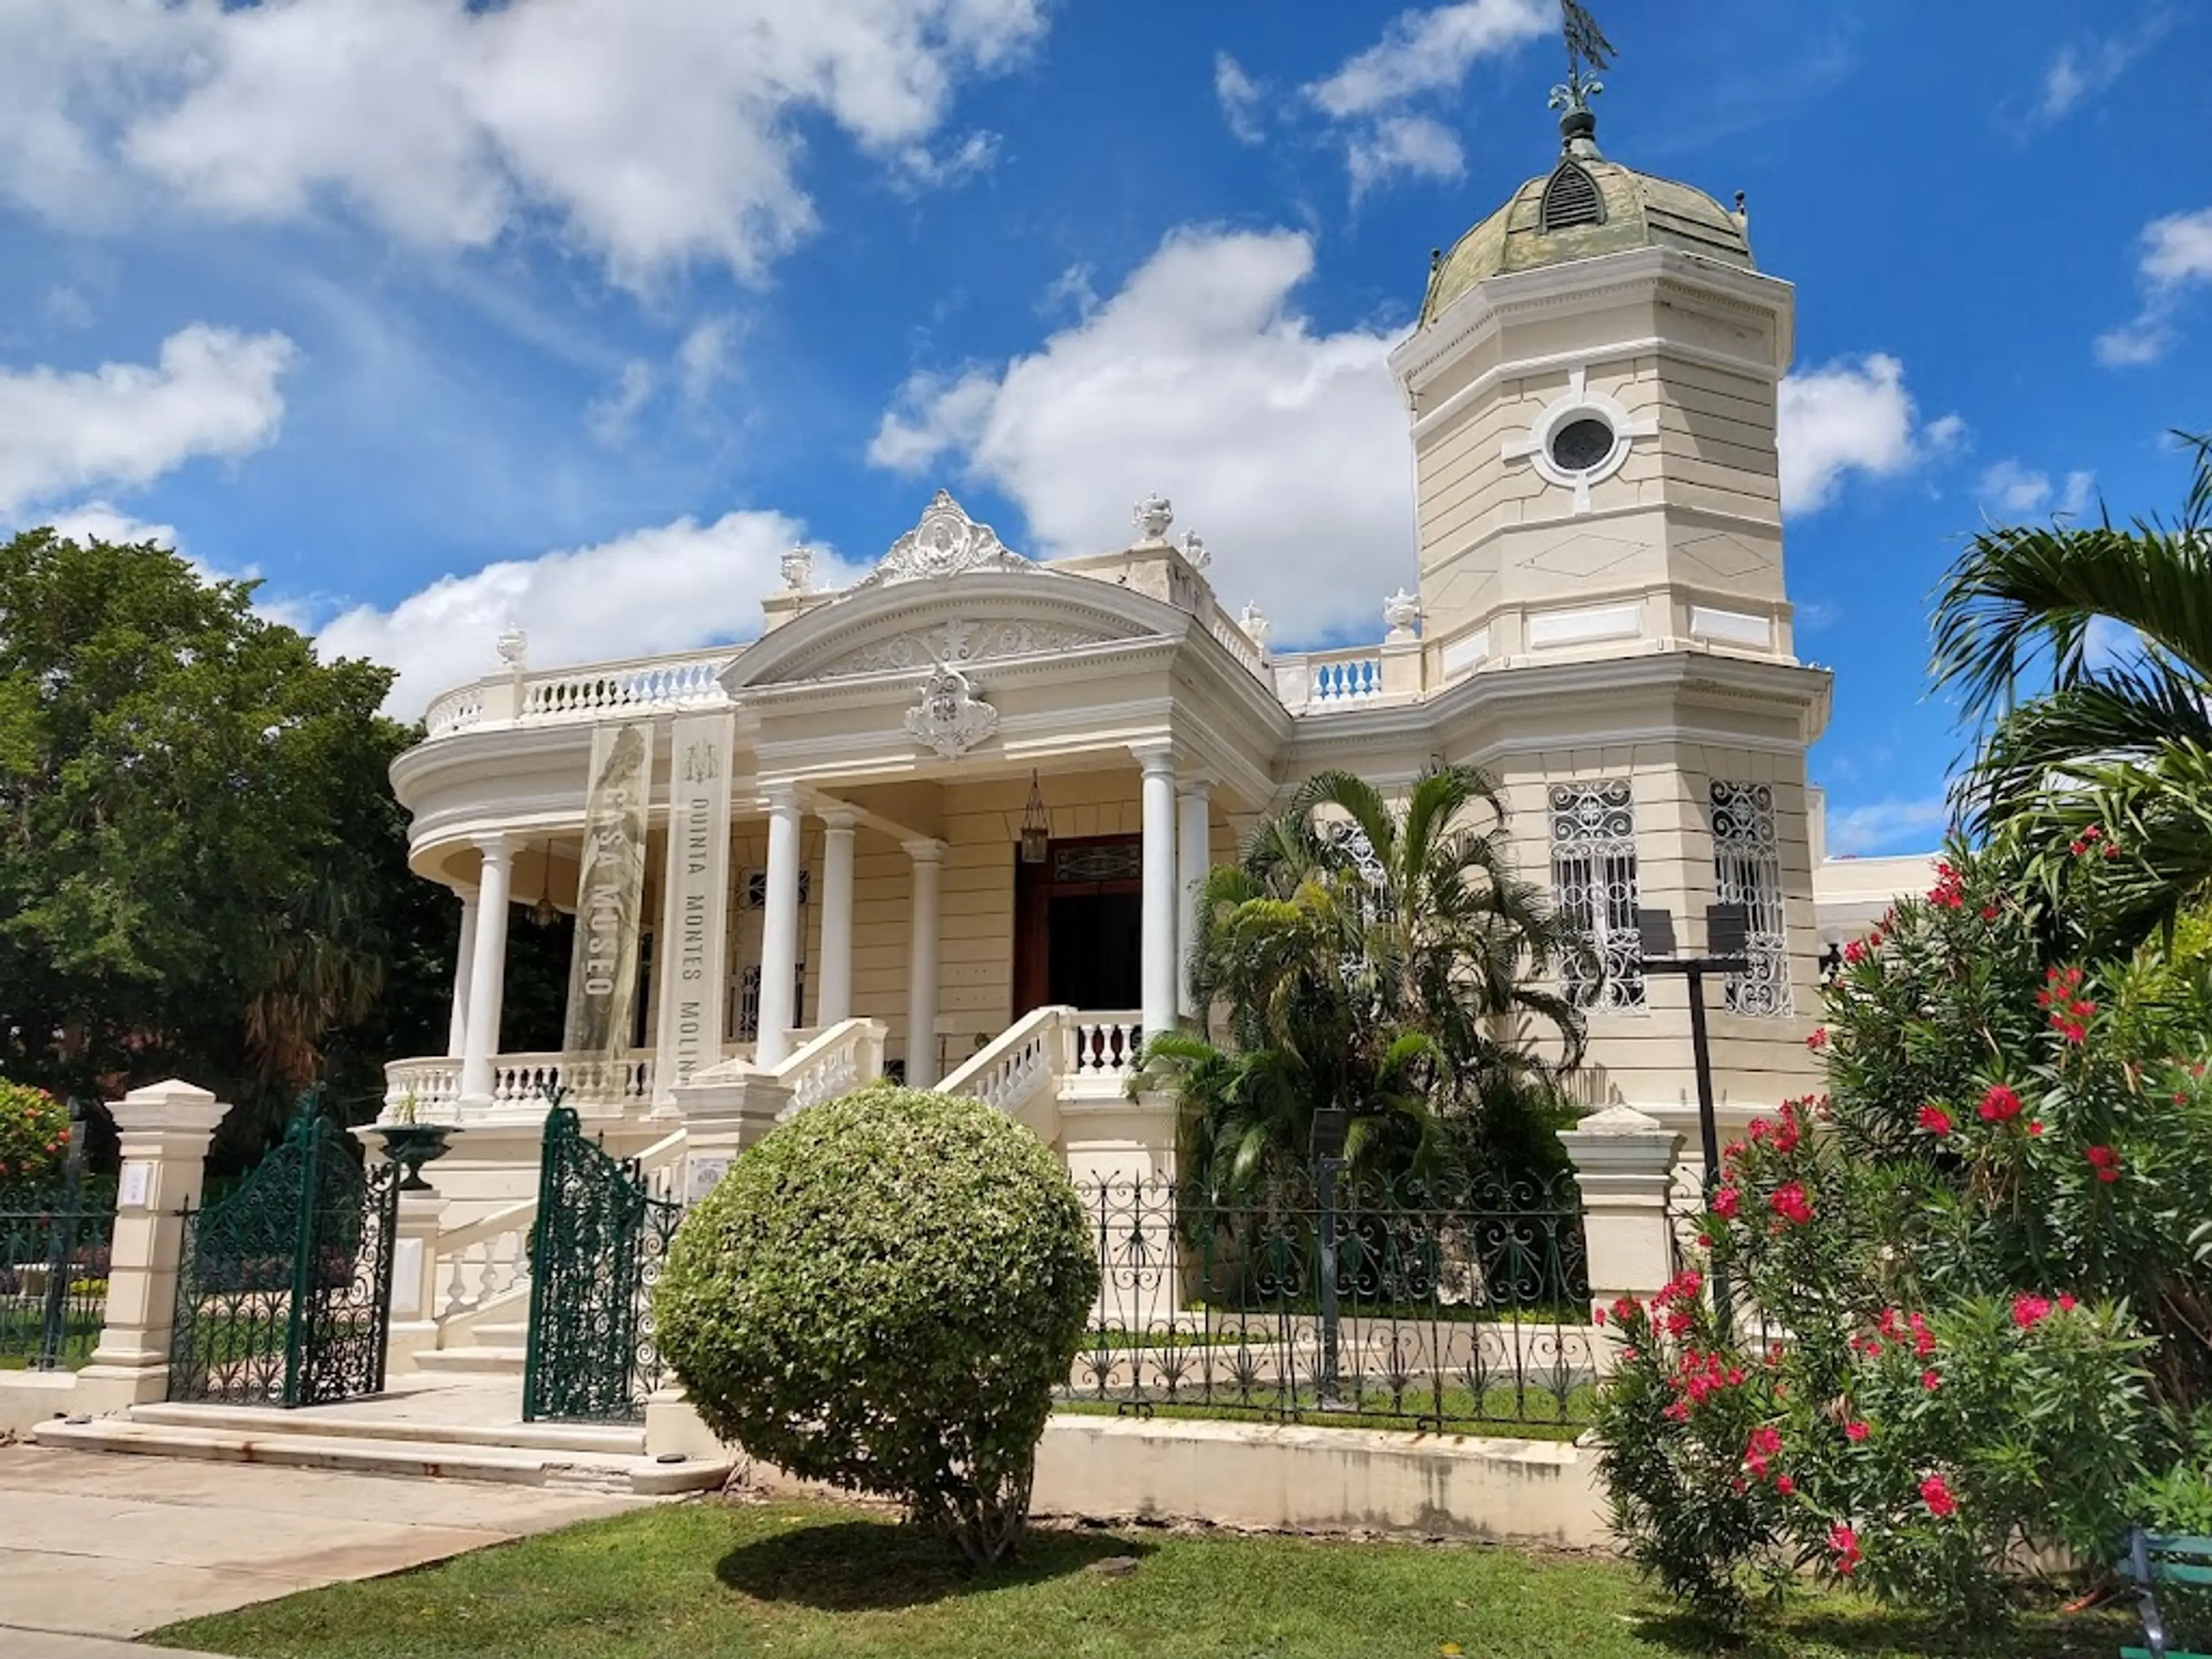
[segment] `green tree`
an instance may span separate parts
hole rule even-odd
[[[1334,1106],[1350,1114],[1346,1158],[1354,1168],[1403,1169],[1506,1140],[1530,1144],[1519,1122],[1555,1074],[1579,1060],[1584,1030],[1577,1012],[1542,976],[1584,947],[1570,922],[1552,911],[1540,889],[1512,874],[1502,802],[1488,776],[1471,766],[1437,766],[1420,776],[1396,806],[1369,782],[1341,770],[1316,775],[1255,833],[1241,864],[1214,870],[1203,891],[1192,980],[1201,1005],[1224,1013],[1220,1030],[1162,1035],[1149,1048],[1148,1066],[1177,1076],[1186,1107],[1186,1166],[1217,1191],[1244,1190],[1269,1173],[1303,1164],[1314,1110]]]
[[[98,1095],[173,1073],[226,1091],[240,1105],[225,1133],[234,1158],[259,1143],[299,1087],[321,1076],[339,1103],[358,1109],[380,1091],[380,1067],[388,1054],[441,1044],[455,920],[434,888],[407,872],[404,818],[387,784],[387,766],[415,734],[378,714],[392,671],[362,660],[318,661],[307,637],[254,612],[252,583],[207,579],[161,547],[72,541],[39,529],[0,545],[0,1073],[62,1092]]]
[[[2125,949],[2212,883],[2212,439],[2189,436],[2194,473],[2179,519],[2022,526],[1999,526],[1978,535],[1943,580],[1935,617],[1932,677],[1937,688],[1955,692],[1985,734],[1962,791],[1976,829],[2014,838],[2033,860],[2033,877],[2049,891],[2063,890],[2079,864],[2078,846],[2094,826],[2117,853],[2103,898],[2109,945]]]

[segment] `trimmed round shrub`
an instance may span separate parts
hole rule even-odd
[[[69,1111],[61,1101],[42,1090],[0,1079],[0,1186],[32,1186],[46,1181],[59,1173],[67,1152],[70,1130]]]
[[[800,1113],[747,1151],[680,1224],[653,1300],[659,1343],[705,1423],[727,1442],[795,1475],[906,1502],[912,1519],[944,1534],[975,1563],[989,1563],[1009,1552],[1028,1513],[1035,1456],[1055,1387],[1066,1382],[1100,1283],[1086,1213],[1055,1155],[1021,1126],[979,1102],[880,1085]]]

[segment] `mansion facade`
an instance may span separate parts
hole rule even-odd
[[[541,669],[511,633],[498,672],[439,696],[392,779],[412,821],[412,868],[453,890],[463,916],[448,1053],[392,1063],[389,1105],[465,1128],[438,1188],[477,1212],[532,1191],[538,1127],[555,1084],[617,1152],[654,1146],[705,1102],[750,1101],[770,1119],[878,1073],[979,1095],[1017,1114],[1084,1169],[1163,1169],[1172,1156],[1172,1111],[1127,1096],[1126,1073],[1145,1036],[1194,1017],[1186,971],[1199,881],[1305,777],[1338,767],[1401,788],[1437,761],[1478,764],[1501,785],[1519,866],[1586,930],[1607,972],[1571,989],[1589,1009],[1588,1102],[1632,1106],[1694,1136],[1695,1094],[1685,981],[1641,973],[1637,909],[1670,911],[1686,950],[1702,945],[1708,905],[1747,907],[1751,970],[1709,991],[1715,1088],[1732,1119],[1813,1089],[1821,957],[1928,878],[1926,860],[1828,860],[1805,756],[1828,720],[1832,677],[1797,656],[1785,584],[1776,439],[1778,386],[1792,357],[1793,289],[1754,265],[1742,211],[1603,159],[1586,111],[1570,114],[1558,162],[1434,260],[1418,327],[1391,355],[1409,423],[1418,504],[1418,587],[1382,596],[1379,639],[1340,650],[1275,651],[1259,613],[1224,608],[1195,537],[1175,538],[1169,502],[1139,501],[1127,545],[1045,562],[1024,556],[941,490],[858,584],[823,592],[794,550],[754,643],[648,659]],[[509,919],[523,905],[574,913],[577,935],[562,1048],[524,1054],[502,1048],[502,988]]]

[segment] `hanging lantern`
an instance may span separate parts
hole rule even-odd
[[[551,847],[549,840],[541,866],[541,891],[539,896],[526,912],[527,919],[534,925],[542,928],[552,927],[558,920],[560,913],[550,898],[550,881]]]
[[[1019,836],[1019,856],[1023,863],[1036,866],[1046,862],[1051,831],[1049,817],[1040,793],[1038,775],[1033,769],[1032,781]]]

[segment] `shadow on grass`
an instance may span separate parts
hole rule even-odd
[[[716,1564],[716,1577],[726,1587],[760,1601],[800,1605],[834,1613],[895,1609],[1053,1580],[1082,1571],[1094,1563],[1115,1556],[1146,1557],[1154,1547],[1113,1534],[1028,1530],[1012,1558],[984,1571],[969,1568],[946,1542],[919,1527],[863,1521],[845,1521],[805,1526],[732,1549]]]

